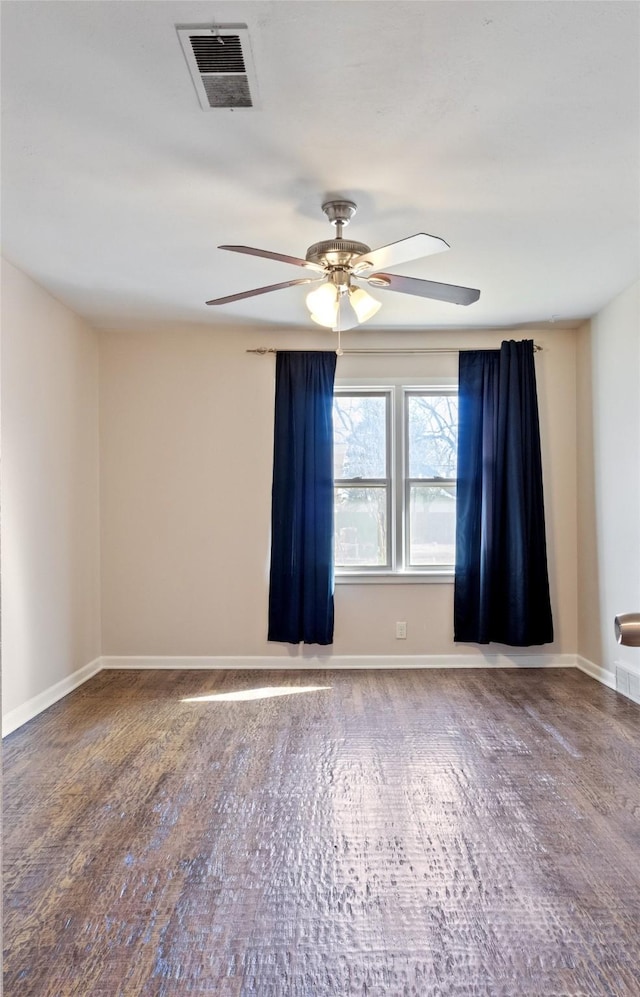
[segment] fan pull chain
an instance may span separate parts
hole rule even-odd
[[[338,345],[337,344],[336,355],[339,356],[343,356],[343,351],[341,345],[341,317],[340,300],[340,296],[338,300],[337,325]]]

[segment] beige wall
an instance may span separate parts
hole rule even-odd
[[[615,642],[613,623],[615,614],[640,610],[640,283],[636,283],[595,316],[579,340],[580,374],[580,449],[584,454],[581,470],[579,497],[580,560],[579,585],[581,611],[578,649],[581,654],[612,673],[617,660],[638,672],[640,663],[637,649],[618,646]]]
[[[113,331],[100,335],[102,585],[103,655],[315,655],[319,648],[293,649],[266,641],[274,372],[274,358],[246,355],[246,347],[327,348],[327,335],[320,333],[265,335],[264,331],[215,331],[209,327],[154,328],[147,331]],[[576,546],[576,332],[558,329],[425,335],[393,333],[394,345],[497,346],[503,337],[534,338],[545,347],[536,360],[543,440],[549,555],[556,641],[543,650],[574,653],[577,645]],[[452,584],[337,585],[335,643],[322,654],[483,654],[480,648],[452,644]],[[337,377],[363,376],[378,369],[384,376],[430,370],[455,374],[455,356],[423,358],[339,358]],[[369,346],[390,343],[385,334],[360,332],[343,345]],[[408,621],[408,640],[395,640],[395,620]]]
[[[2,683],[4,716],[90,663],[100,652],[98,505],[98,346],[95,332],[10,263],[2,262],[2,485],[1,489]]]
[[[592,380],[591,322],[586,322],[577,333],[577,359],[576,367],[577,389],[577,492],[578,562],[577,588],[578,596],[578,654],[602,668],[603,661],[601,608],[600,603],[600,576],[595,495],[594,438],[594,396]]]

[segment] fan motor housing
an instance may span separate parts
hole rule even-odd
[[[306,253],[306,260],[330,268],[337,267],[341,268],[350,266],[352,260],[371,251],[368,245],[353,241],[339,238],[337,239],[321,241],[309,247]]]

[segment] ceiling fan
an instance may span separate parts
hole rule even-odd
[[[206,305],[221,305],[295,285],[318,284],[305,298],[312,319],[319,324],[337,331],[348,329],[371,318],[380,309],[380,303],[359,285],[365,283],[374,288],[401,292],[460,305],[468,305],[478,300],[480,290],[383,272],[382,269],[447,250],[449,246],[443,239],[424,233],[419,233],[374,250],[362,243],[344,239],[342,232],[357,210],[357,205],[350,200],[337,199],[324,202],[321,208],[336,230],[336,238],[316,243],[309,247],[304,259],[242,245],[222,245],[217,248],[272,259],[299,266],[313,272],[314,276],[303,277],[245,291],[207,301]]]

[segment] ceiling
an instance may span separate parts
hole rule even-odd
[[[640,5],[635,2],[540,2],[313,0],[219,2],[3,1],[2,6],[2,212],[4,256],[97,327],[164,321],[204,322],[216,327],[308,328],[304,288],[296,287],[218,307],[207,307],[204,300],[305,275],[291,265],[220,251],[222,243],[243,244],[302,257],[310,244],[334,236],[320,206],[330,193],[352,198],[359,210],[344,235],[375,248],[421,231],[445,238],[451,251],[394,268],[396,273],[481,288],[481,299],[467,308],[385,291],[373,292],[384,304],[368,327],[413,329],[502,327],[547,321],[570,322],[593,314],[637,278],[640,271]],[[201,111],[174,26],[239,23],[247,24],[257,76],[258,109]]]

